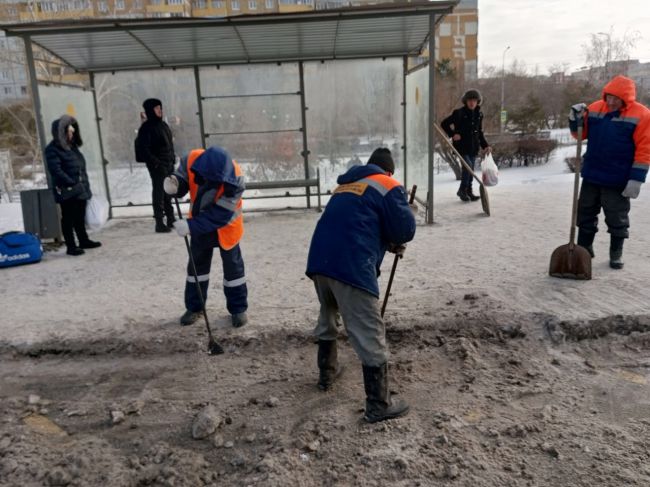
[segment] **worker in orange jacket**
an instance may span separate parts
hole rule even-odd
[[[610,268],[621,269],[623,265],[622,257],[624,240],[629,237],[629,222],[630,200],[638,197],[642,185],[645,181],[650,165],[650,110],[636,101],[636,87],[634,81],[624,76],[616,76],[603,87],[602,98],[587,106],[581,103],[571,107],[569,118],[571,133],[576,136],[579,123],[583,126],[583,138],[588,139],[588,146],[583,158],[581,173],[583,180],[578,203],[577,224],[579,231],[577,244],[586,248],[594,258],[593,243],[598,227],[598,215],[602,207],[610,236]]]
[[[190,215],[187,220],[179,220],[174,223],[174,228],[179,236],[191,236],[191,251],[195,262],[198,279],[203,295],[206,301],[213,251],[216,246],[220,249],[224,275],[223,288],[233,327],[241,327],[247,323],[247,290],[244,263],[239,243],[244,231],[242,211],[242,195],[245,189],[244,180],[240,166],[231,158],[227,151],[219,147],[211,147],[206,150],[201,149],[193,150],[182,160],[178,169],[164,180],[164,189],[167,194],[177,197],[183,197],[189,190],[191,202]],[[202,307],[191,265],[188,261],[185,291],[185,303],[186,311],[179,320],[182,326],[192,325],[201,315]]]

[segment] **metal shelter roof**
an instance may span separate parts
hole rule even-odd
[[[402,56],[417,54],[428,39],[430,14],[449,14],[460,0],[412,1],[331,10],[210,18],[122,19],[31,23],[1,26],[9,36],[21,36],[52,53],[79,72],[92,72],[202,65],[258,63]]]

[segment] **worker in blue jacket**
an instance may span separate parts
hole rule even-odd
[[[403,401],[392,398],[388,388],[387,351],[384,325],[378,306],[379,290],[377,279],[386,249],[400,255],[404,250],[404,244],[413,239],[415,232],[415,220],[402,185],[392,177],[395,167],[390,150],[380,147],[373,152],[366,165],[356,165],[338,178],[338,186],[317,225],[311,242],[306,273],[314,282],[321,307],[315,334],[318,339],[319,388],[328,390],[342,370],[337,359],[337,317],[340,312],[352,346],[362,362],[366,397],[365,421],[374,422],[406,415],[410,407]]]

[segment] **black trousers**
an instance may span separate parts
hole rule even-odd
[[[68,248],[72,248],[76,247],[74,232],[80,244],[89,241],[85,226],[85,216],[87,201],[78,199],[71,199],[60,203],[61,211],[62,215],[61,220],[62,231],[65,243]]]
[[[165,193],[163,187],[163,180],[167,177],[168,173],[158,168],[154,168],[147,165],[152,183],[152,206],[155,220],[162,220],[163,216],[165,216],[169,219],[174,219],[174,212],[171,200],[171,196]]]
[[[602,207],[605,218],[605,222],[611,235],[617,237],[628,238],[630,202],[629,198],[622,196],[622,189],[606,187],[588,182],[583,180],[578,203],[577,221],[577,225],[583,232],[595,234],[598,230],[598,216]]]

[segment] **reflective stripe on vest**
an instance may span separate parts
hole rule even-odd
[[[225,250],[230,250],[238,244],[244,232],[243,220],[242,199],[240,198],[235,202],[225,198],[221,202],[220,200],[225,190],[223,183],[217,191],[215,198],[215,203],[229,210],[233,211],[233,215],[230,221],[224,227],[217,229],[217,234],[220,247]],[[190,218],[198,190],[198,186],[195,181],[195,176],[191,168],[196,159],[205,151],[202,149],[197,149],[190,152],[187,159],[187,165],[188,181],[191,203],[189,219]],[[239,178],[242,177],[242,172],[240,167],[235,160],[232,161],[235,171],[235,176]]]
[[[356,181],[338,186],[334,193],[345,192],[351,192],[358,195],[362,195],[365,191],[365,187],[371,187],[377,191],[383,198],[391,190],[397,186],[402,186],[399,182],[390,176],[383,174],[374,174]]]

